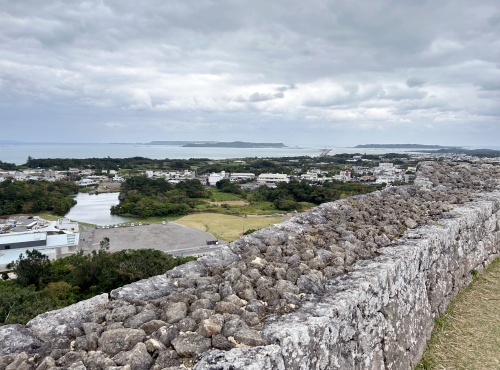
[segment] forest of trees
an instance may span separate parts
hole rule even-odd
[[[126,216],[138,216],[144,218],[155,216],[178,216],[187,214],[193,210],[195,206],[201,202],[203,198],[209,198],[209,191],[197,180],[188,180],[180,182],[174,185],[162,179],[150,179],[144,176],[129,177],[122,185],[119,204],[111,208],[111,213]]]
[[[206,188],[197,180],[183,181],[175,185],[169,183],[163,179],[152,179],[142,176],[128,178],[123,185],[120,197],[120,203],[112,208],[111,213],[126,216],[150,217],[181,216],[196,211],[196,206],[210,201],[211,190]],[[356,183],[345,183],[334,181],[330,181],[320,185],[315,185],[305,181],[294,181],[278,184],[276,188],[270,188],[265,185],[250,191],[243,191],[239,185],[231,182],[227,179],[223,179],[216,184],[217,189],[222,192],[232,193],[250,202],[270,202],[276,210],[285,211],[302,210],[302,203],[317,205],[347,196],[366,193],[381,189],[384,186],[373,186]]]
[[[0,183],[0,215],[6,215],[22,213],[35,213],[49,211],[59,215],[65,215],[76,202],[71,195],[78,194],[78,186],[71,182],[58,181],[54,182],[29,180],[30,181],[15,181],[8,179]]]
[[[251,198],[255,201],[260,200],[272,202],[277,210],[290,211],[301,209],[300,202],[305,202],[317,205],[327,202],[334,201],[346,196],[368,193],[382,188],[386,185],[373,186],[356,183],[345,183],[334,181],[328,181],[320,185],[313,185],[306,181],[291,181],[288,183],[279,183],[276,188],[270,188],[266,186],[262,186],[251,192]]]
[[[257,174],[268,172],[274,172],[291,174],[292,170],[298,166],[304,167],[315,166],[319,163],[327,163],[332,170],[336,165],[345,165],[356,154],[336,154],[331,156],[319,157],[300,156],[294,157],[270,158],[244,158],[240,160],[231,159],[223,160],[213,160],[206,158],[174,159],[153,159],[141,157],[119,158],[88,158],[84,159],[66,158],[48,158],[36,159],[29,156],[26,163],[20,166],[0,162],[0,168],[11,170],[26,167],[32,168],[51,169],[64,171],[70,168],[92,169],[97,171],[104,170],[120,170],[124,169],[135,170],[155,169],[162,170],[195,170],[199,174],[224,171],[229,172],[249,172]],[[398,153],[390,153],[381,155],[363,155],[364,159],[375,161],[384,160],[394,160],[400,158],[408,159],[409,155]],[[364,165],[363,160],[358,162],[350,162],[351,164]]]
[[[194,257],[173,257],[161,251],[149,249],[125,250],[113,253],[108,252],[109,239],[104,238],[100,250],[87,255],[79,253],[51,262],[48,257],[35,250],[28,251],[17,260],[9,266],[17,274],[17,280],[0,280],[0,325],[15,323],[25,323],[40,313],[63,307],[136,281],[164,273],[174,267],[195,259]],[[7,276],[4,272],[3,279]]]

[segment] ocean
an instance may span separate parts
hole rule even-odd
[[[200,158],[219,159],[255,157],[262,158],[305,156],[317,157],[325,149],[329,149],[331,155],[344,153],[379,154],[394,152],[411,152],[411,149],[375,149],[340,147],[305,147],[267,148],[199,148],[162,145],[133,144],[28,144],[0,144],[0,161],[18,165],[26,163],[28,156],[39,159],[44,158],[125,158],[138,156],[153,159],[179,159]]]

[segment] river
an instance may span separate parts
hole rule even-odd
[[[107,225],[116,224],[133,221],[133,218],[128,218],[110,214],[110,207],[119,203],[118,197],[119,193],[101,193],[98,195],[90,195],[86,193],[79,193],[75,198],[78,204],[71,208],[70,212],[65,215],[65,217],[75,221],[89,223],[99,225]]]

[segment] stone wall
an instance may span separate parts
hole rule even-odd
[[[281,224],[262,230],[235,242],[212,256],[207,256],[162,275],[115,290],[108,296],[103,295],[64,309],[43,314],[31,321],[27,326],[11,325],[0,328],[0,369],[101,369],[178,369],[182,368],[209,369],[411,369],[417,363],[433,328],[433,319],[444,311],[452,297],[472,280],[471,270],[482,270],[500,252],[500,168],[482,164],[430,163],[420,163],[415,186],[392,188],[323,205]]]

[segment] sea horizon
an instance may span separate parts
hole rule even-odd
[[[177,159],[206,158],[216,160],[237,158],[270,158],[285,157],[308,156],[312,157],[319,156],[322,151],[328,150],[330,155],[339,154],[373,154],[396,153],[415,153],[415,148],[360,148],[345,146],[313,145],[305,145],[287,146],[280,148],[259,148],[185,147],[178,145],[162,145],[146,143],[51,143],[44,142],[38,143],[17,142],[2,140],[0,144],[0,161],[20,165],[26,163],[28,157],[39,159],[44,158],[73,158],[77,159],[90,158],[118,158],[141,157],[153,159]],[[500,146],[481,147],[461,146],[470,149],[500,149]]]

